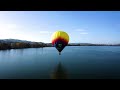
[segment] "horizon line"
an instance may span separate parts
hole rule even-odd
[[[83,43],[96,44],[120,44],[120,43],[96,43],[84,42],[68,42],[71,43]],[[0,39],[1,40],[9,39],[18,40],[25,41],[36,42],[40,42],[42,41],[37,41],[29,40],[17,39],[10,38],[6,38],[4,39]],[[50,42],[41,42],[44,43],[52,43]]]

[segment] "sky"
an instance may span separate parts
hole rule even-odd
[[[0,11],[0,39],[17,39],[24,40],[41,42],[50,43],[51,36],[54,32],[58,30],[62,30],[68,33],[70,39],[69,43],[100,43],[113,44],[120,43],[120,11]]]

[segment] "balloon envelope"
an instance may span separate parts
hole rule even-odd
[[[52,45],[56,47],[56,48],[60,53],[65,47],[65,45],[66,47],[69,41],[69,36],[66,32],[62,31],[57,31],[55,32],[54,32],[51,39]]]

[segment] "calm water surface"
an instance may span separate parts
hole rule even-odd
[[[0,53],[0,79],[50,79],[54,78],[58,76],[57,74],[64,74],[62,75],[69,79],[117,79],[119,78],[120,80],[120,47],[114,46],[72,46],[68,47],[68,46],[63,50],[61,55],[59,55],[57,51],[54,47],[38,48],[21,49],[1,50]]]

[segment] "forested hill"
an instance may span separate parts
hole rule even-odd
[[[12,49],[25,48],[34,48],[47,47],[47,44],[46,44],[42,42],[35,42],[23,40],[13,39],[2,39],[4,40],[0,40],[0,50],[8,49]]]
[[[10,49],[14,49],[27,48],[35,48],[48,47],[52,47],[52,44],[50,43],[36,42],[28,41],[24,40],[12,39],[1,39],[0,42],[0,50]],[[120,46],[120,44],[113,44],[115,45],[111,44],[98,44],[84,43],[69,43],[68,46]]]

